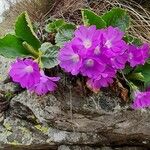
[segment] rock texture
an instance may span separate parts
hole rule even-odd
[[[63,150],[66,145],[66,150],[72,149],[75,150],[81,145],[81,150],[87,149],[86,146],[92,149],[99,150],[102,145],[108,146],[119,147],[124,145],[139,146],[147,148],[150,147],[150,125],[149,127],[150,119],[150,115],[149,111],[144,112],[118,109],[114,111],[106,111],[102,110],[98,104],[98,98],[94,101],[92,106],[91,98],[87,98],[85,99],[77,97],[72,97],[72,108],[70,111],[70,103],[69,94],[64,94],[66,95],[65,100],[60,98],[58,95],[54,95],[50,94],[46,96],[39,97],[33,94],[31,94],[26,91],[16,96],[10,101],[10,108],[5,114],[3,121],[1,121],[0,132],[0,141],[1,147],[8,145],[18,146],[41,145],[44,149],[44,147],[56,149],[59,147],[59,150]],[[105,100],[109,99],[105,93],[103,93],[98,97]],[[63,144],[64,146],[58,146]],[[91,105],[88,104],[90,101]],[[97,106],[94,104],[97,103]]]
[[[78,92],[74,86],[68,89],[60,86],[58,92],[44,96],[37,96],[26,91],[16,94],[14,89],[15,87],[13,83],[1,84],[0,87],[0,91],[4,91],[8,94],[9,93],[14,94],[10,102],[10,106],[8,110],[0,113],[0,149],[13,150],[19,149],[20,150],[30,150],[34,149],[47,150],[52,149],[57,150],[129,150],[145,150],[150,148],[150,111],[134,111],[127,107],[120,107],[119,104],[121,100],[107,91],[100,92],[98,95],[93,95],[86,97],[79,94],[83,92]],[[11,61],[3,62],[2,64],[7,64],[5,67],[2,65],[1,71],[2,81],[7,75],[7,70]]]

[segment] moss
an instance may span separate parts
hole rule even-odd
[[[15,140],[12,142],[8,142],[8,144],[16,146],[16,145],[19,146],[17,145],[22,145],[22,144]]]
[[[0,133],[0,138],[3,137],[7,137],[11,135],[12,133],[12,132],[5,130],[7,131],[3,131],[5,132]]]
[[[5,128],[9,131],[13,129],[12,128],[11,124],[7,123],[5,123],[3,124]]]
[[[30,115],[26,117],[29,119],[37,120],[36,119],[36,117],[34,115]]]
[[[34,127],[39,130],[43,133],[47,133],[49,129],[48,127],[42,126],[39,124],[37,125],[34,126]]]
[[[30,132],[27,128],[23,127],[19,127],[19,128],[22,132],[24,134],[29,134]]]

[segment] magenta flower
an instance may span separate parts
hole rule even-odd
[[[135,93],[135,97],[134,102],[132,106],[133,109],[140,109],[148,107],[150,107],[150,91],[146,91],[148,92],[137,92]]]
[[[45,75],[44,76],[44,72],[41,72],[41,74],[40,81],[32,87],[29,89],[29,90],[34,92],[39,95],[42,95],[48,93],[50,91],[51,92],[55,90],[57,86],[55,82],[59,81],[61,79],[58,77],[49,77]]]
[[[71,42],[69,45],[68,43],[60,50],[58,58],[60,62],[60,64],[59,64],[61,68],[65,69],[66,70],[64,71],[71,72],[72,75],[77,75],[79,72],[82,65],[82,59],[78,53],[78,49],[77,47],[72,45]]]
[[[110,58],[105,55],[104,53],[102,41],[102,38],[99,39],[99,44],[97,45],[92,49],[88,50],[88,52],[86,54],[86,59],[88,57],[92,57],[96,59],[96,60],[104,63],[108,65],[112,64],[111,63],[111,62]]]
[[[126,52],[121,55],[115,56],[117,57],[113,57],[109,60],[111,60],[112,67],[115,69],[124,69],[126,63],[128,59],[128,55]]]
[[[83,64],[80,70],[82,75],[85,76],[89,77],[90,78],[97,78],[97,77],[99,74],[100,73],[104,71],[105,70],[105,66],[107,66],[99,60],[96,59],[91,57],[88,57],[83,60]]]
[[[31,59],[27,59],[21,60],[23,59],[17,59],[16,62],[14,62],[11,66],[9,73],[9,74],[14,82],[20,83],[21,87],[24,88],[29,88],[33,86],[35,84],[39,82],[40,78],[40,74],[39,67],[37,63]]]
[[[131,66],[134,67],[138,65],[144,65],[146,61],[149,57],[149,48],[148,44],[143,44],[142,46],[138,47],[134,45],[129,45],[128,52],[128,56],[129,54],[128,60]]]
[[[80,47],[80,51],[81,49],[80,53],[84,55],[88,50],[93,48],[97,45],[99,41],[98,39],[100,35],[100,33],[97,29],[96,31],[96,26],[92,25],[94,26],[87,27],[85,26],[81,26],[75,31],[74,35],[75,33],[75,37],[72,41],[72,44],[77,46]]]
[[[106,67],[108,68],[103,71],[105,72],[100,73],[98,77],[95,79],[92,78],[87,81],[87,86],[95,92],[100,91],[98,90],[102,87],[107,87],[111,84],[113,83],[113,79],[115,76],[116,72],[113,68],[109,67]]]
[[[109,57],[111,57],[123,54],[127,48],[127,46],[124,40],[122,40],[123,36],[124,36],[124,32],[122,32],[119,28],[115,28],[110,26],[111,27],[106,28],[103,33],[103,49],[105,50],[103,50],[105,54]]]

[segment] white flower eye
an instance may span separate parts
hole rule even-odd
[[[85,48],[90,48],[92,45],[92,41],[88,39],[87,39],[83,41],[83,44]]]
[[[30,64],[29,66],[25,67],[25,71],[28,73],[32,73],[33,72],[33,68]]]

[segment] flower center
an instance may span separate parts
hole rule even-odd
[[[93,45],[92,44],[91,40],[87,39],[83,41],[83,44],[85,48],[89,48]]]
[[[79,55],[77,54],[75,54],[71,56],[72,61],[76,63],[79,62]]]
[[[111,48],[112,46],[112,44],[110,40],[107,40],[105,44],[105,45],[107,48]]]
[[[109,59],[113,62],[116,60],[113,58]]]
[[[108,76],[108,74],[107,73],[103,73],[101,74],[103,78],[109,77]]]
[[[132,59],[133,58],[133,54],[131,53],[129,53],[129,59]]]
[[[88,67],[92,67],[94,65],[94,61],[92,59],[88,59],[86,62],[86,64]]]
[[[33,72],[33,68],[30,64],[30,66],[25,67],[25,71],[28,73],[32,73]]]
[[[94,51],[94,52],[95,55],[99,55],[101,52],[100,48],[101,47],[97,46]]]

